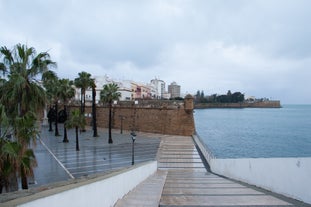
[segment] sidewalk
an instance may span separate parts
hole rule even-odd
[[[129,132],[125,131],[121,135],[119,130],[113,130],[112,136],[113,144],[108,144],[108,129],[98,129],[99,137],[93,137],[93,132],[90,128],[85,132],[79,133],[79,139],[80,151],[75,151],[75,131],[72,129],[68,130],[68,135],[69,143],[63,143],[63,125],[59,124],[59,131],[61,136],[55,137],[54,132],[49,132],[47,127],[41,127],[41,137],[37,141],[37,145],[35,148],[35,154],[38,162],[38,166],[35,170],[35,178],[33,184],[30,185],[30,188],[52,183],[90,175],[100,173],[110,172],[121,168],[130,166],[132,163],[132,140]],[[145,162],[151,160],[156,160],[156,156],[160,141],[160,138],[154,134],[138,133],[134,145],[134,153],[135,163]]]

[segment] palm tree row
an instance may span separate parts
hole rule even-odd
[[[51,109],[54,106],[55,116],[55,136],[59,136],[58,125],[58,107],[60,103],[64,106],[64,115],[68,115],[67,106],[69,102],[75,95],[75,90],[73,86],[81,89],[80,111],[73,110],[64,125],[64,133],[63,142],[68,142],[67,132],[67,128],[75,128],[76,134],[76,150],[79,151],[78,129],[84,129],[85,123],[84,112],[85,114],[85,100],[86,90],[92,89],[92,116],[93,136],[97,138],[96,103],[96,87],[95,80],[91,78],[91,74],[84,72],[79,73],[77,78],[73,81],[66,79],[59,79],[55,73],[49,69],[56,67],[56,63],[51,60],[49,54],[45,52],[37,54],[34,48],[18,44],[11,50],[6,47],[0,47],[0,69],[2,76],[0,76],[0,167],[0,194],[4,188],[8,191],[18,190],[17,178],[21,179],[22,188],[27,190],[28,186],[27,178],[33,176],[33,169],[36,165],[35,155],[30,146],[35,144],[36,139],[39,135],[37,124],[38,117],[35,115],[49,105]],[[100,101],[109,105],[109,138],[108,143],[113,143],[111,134],[112,122],[112,104],[114,100],[118,100],[121,95],[116,84],[109,84],[103,86],[100,96]],[[49,120],[51,129],[53,120]]]
[[[73,82],[68,79],[59,79],[56,74],[52,71],[49,71],[43,75],[43,86],[45,87],[46,91],[47,98],[50,105],[54,105],[55,115],[55,136],[60,136],[58,128],[58,103],[62,103],[64,107],[63,112],[64,110],[64,118],[66,121],[67,117],[67,106],[70,99],[74,97],[75,93],[75,90],[73,86]],[[64,135],[63,142],[68,142],[67,131],[66,127],[64,127]],[[50,122],[51,125],[51,119],[49,122]]]

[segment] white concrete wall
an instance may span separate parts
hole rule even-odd
[[[311,158],[254,158],[250,159],[246,158],[247,159],[213,159],[210,161],[210,165],[212,172],[231,178],[264,188],[277,193],[300,200],[306,203],[311,203]]]
[[[87,206],[92,207],[97,207],[113,206],[117,200],[121,198],[136,186],[151,175],[156,172],[157,168],[157,162],[155,161],[140,166],[108,178],[103,179],[99,179],[98,181],[85,184],[77,186],[73,183],[71,187],[69,186],[64,186],[71,189],[66,190],[58,189],[59,192],[48,196],[44,196],[36,200],[35,200],[15,206],[28,207],[41,207],[45,206],[54,207],[66,206],[83,207]],[[55,188],[54,191],[58,191]],[[32,196],[36,198],[36,195]]]

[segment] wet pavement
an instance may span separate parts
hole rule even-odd
[[[78,178],[95,174],[109,172],[126,167],[132,166],[132,140],[129,132],[124,130],[122,135],[119,130],[113,130],[112,136],[113,144],[108,144],[108,129],[98,129],[99,137],[93,137],[93,132],[90,127],[86,132],[79,133],[79,139],[80,151],[76,151],[75,134],[74,129],[68,130],[68,135],[69,143],[63,143],[63,125],[59,124],[59,131],[61,136],[54,136],[54,132],[49,132],[47,127],[42,127],[40,137],[37,141],[35,149],[35,154],[37,159],[38,165],[35,169],[35,176],[33,181],[31,181],[30,188],[52,183],[69,180],[74,178]],[[156,160],[156,156],[161,139],[154,134],[142,133],[137,133],[136,139],[134,145],[134,159],[135,163],[139,163],[152,160]]]
[[[158,160],[158,171],[152,176],[143,182],[117,202],[116,206],[161,206],[165,207],[180,206],[252,206],[256,207],[263,206],[284,207],[291,206],[310,207],[311,205],[253,186],[217,175],[207,170],[206,166],[194,144],[192,137],[153,134],[149,133],[137,133],[135,144],[135,164],[152,160]],[[132,140],[129,132],[120,133],[120,131],[113,131],[113,144],[108,144],[108,134],[107,129],[99,129],[99,133],[100,137],[92,138],[92,130],[88,129],[79,135],[80,145],[80,151],[75,151],[75,135],[74,130],[68,130],[69,143],[62,143],[63,136],[55,137],[53,132],[49,132],[47,127],[42,127],[41,132],[41,138],[37,140],[37,146],[35,150],[38,166],[35,170],[35,176],[34,183],[29,187],[36,189],[35,187],[48,184],[49,187],[54,183],[89,176],[96,174],[110,173],[119,169],[128,167],[132,165]],[[60,125],[60,133],[64,129]]]

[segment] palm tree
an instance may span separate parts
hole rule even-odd
[[[0,156],[0,165],[1,169],[0,174],[0,193],[2,193],[2,189],[5,188],[6,192],[14,191],[18,190],[17,173],[19,168],[18,167],[18,152],[19,148],[17,142],[12,142],[8,140],[1,138],[0,141],[0,147],[1,151]]]
[[[48,68],[56,65],[56,63],[52,62],[48,53],[44,52],[40,53],[37,56],[35,49],[32,47],[28,48],[26,45],[17,44],[12,51],[5,47],[0,47],[0,52],[3,57],[3,64],[8,72],[8,76],[9,80],[7,82],[3,87],[7,90],[7,95],[2,97],[3,101],[5,101],[7,106],[13,107],[18,116],[23,116],[26,112],[31,111],[37,111],[44,108],[45,102],[45,94],[44,90],[38,83],[37,78],[45,72],[48,71]]]
[[[93,79],[91,80],[92,96],[92,119],[93,133],[93,137],[98,137],[97,127],[97,123],[96,108],[96,87],[95,80]]]
[[[30,132],[35,131],[36,113],[44,108],[46,99],[45,92],[43,88],[39,84],[38,78],[51,67],[56,65],[56,63],[51,61],[48,53],[44,52],[37,54],[33,47],[28,47],[25,45],[18,44],[10,51],[7,47],[0,47],[0,54],[2,58],[1,71],[7,71],[7,80],[1,87],[1,91],[6,91],[6,96],[1,96],[0,99],[1,103],[6,106],[6,111],[9,118],[11,127],[13,127],[17,143],[20,147],[19,153],[20,157],[28,153],[28,147],[36,134]],[[22,189],[28,188],[27,176],[32,170],[27,169],[26,165],[19,165],[19,169],[22,180]]]
[[[79,132],[79,128],[82,129],[85,125],[85,121],[84,117],[80,112],[79,110],[73,110],[69,118],[65,123],[66,127],[69,128],[75,128],[76,138],[76,151],[78,151],[80,150],[79,145],[79,138],[78,136]]]
[[[48,117],[49,127],[49,131],[53,131],[52,126],[52,122],[55,121],[57,115],[55,110],[52,106],[54,103],[54,99],[55,89],[57,86],[58,78],[55,72],[51,71],[46,71],[48,72],[43,73],[42,77],[43,83],[43,85],[46,90],[46,92],[47,100],[50,106],[49,108]]]
[[[109,84],[107,84],[103,86],[103,90],[101,90],[100,95],[100,99],[103,103],[107,103],[109,107],[109,137],[108,142],[109,144],[113,143],[111,132],[112,124],[112,104],[114,100],[118,100],[121,96],[121,93],[119,92],[118,91],[119,88],[117,84],[113,83]]]
[[[51,127],[52,123],[50,122],[55,121],[55,136],[60,136],[58,128],[58,118],[59,120],[58,113],[58,105],[62,98],[64,98],[64,93],[66,89],[66,85],[63,89],[64,80],[60,80],[57,76],[53,71],[50,71],[43,74],[43,84],[46,90],[46,92],[49,102],[53,104],[55,108],[50,107],[49,113],[49,117],[50,129],[53,127]],[[68,79],[68,83],[69,85],[69,81]],[[48,130],[51,131],[53,130]]]
[[[76,87],[81,89],[81,106],[80,111],[84,116],[85,110],[85,103],[86,91],[91,85],[91,74],[83,71],[77,74],[80,76],[74,80],[74,83]],[[84,132],[86,131],[84,127],[82,130],[82,132]]]
[[[75,94],[75,91],[73,87],[72,81],[71,81],[68,79],[62,79],[60,80],[59,81],[59,91],[60,99],[63,103],[64,107],[64,111],[67,118],[67,106],[69,99],[73,98]],[[69,142],[67,135],[67,129],[65,123],[64,126],[64,135],[63,142]]]
[[[31,112],[27,112],[23,117],[18,117],[15,121],[14,132],[15,130],[16,141],[12,141],[4,138],[8,133],[3,133],[0,140],[0,165],[1,169],[0,176],[0,193],[4,186],[7,192],[18,189],[17,184],[17,176],[20,176],[23,189],[28,189],[28,184],[27,177],[33,176],[33,169],[36,165],[36,159],[33,150],[28,148],[29,144],[27,143],[35,143],[35,139],[38,135],[38,132],[34,126],[35,120],[35,116]],[[1,115],[2,118],[1,123],[4,128],[8,128],[9,126],[7,121],[5,115]]]
[[[2,193],[2,189],[5,188],[7,193],[8,191],[9,193],[9,184],[10,179],[9,179],[11,172],[11,166],[7,159],[8,159],[8,155],[5,152],[6,145],[8,141],[5,139],[8,133],[7,134],[8,126],[8,120],[6,115],[4,106],[0,104],[0,170],[0,194]]]
[[[74,80],[74,83],[76,87],[81,89],[81,113],[84,114],[85,110],[85,98],[86,88],[87,90],[90,86],[91,88],[91,74],[83,71],[78,74],[80,76]]]
[[[7,135],[9,135],[10,134],[9,129],[9,121],[7,116],[6,115],[5,108],[1,103],[0,105],[0,128],[3,129],[0,134],[0,188],[0,195],[2,192],[3,188],[5,188],[6,192],[10,192],[11,190],[18,190],[18,185],[16,172],[18,171],[17,163],[16,165],[17,150],[13,150],[11,149],[15,149],[14,144],[15,143],[13,143],[7,139]],[[14,187],[15,189],[11,188],[10,190],[10,186],[13,186],[13,182],[11,181],[14,181]]]
[[[0,174],[0,194],[2,191],[3,187],[5,187],[7,193],[12,190],[17,190],[17,187],[15,187],[17,184],[16,175],[20,175],[17,173],[19,170],[22,181],[22,189],[28,189],[28,185],[27,176],[33,176],[33,169],[37,164],[36,159],[34,153],[32,149],[28,149],[24,150],[22,145],[16,141],[12,141],[1,139],[0,142],[1,151],[0,160],[1,171]]]
[[[21,177],[22,189],[28,189],[28,185],[27,178],[29,176],[33,176],[33,169],[36,165],[36,161],[34,153],[32,150],[28,148],[31,142],[34,146],[36,142],[36,138],[39,136],[39,132],[36,127],[36,116],[33,112],[29,111],[22,117],[18,117],[15,122],[14,130],[16,134],[18,146],[18,159],[20,175]]]

